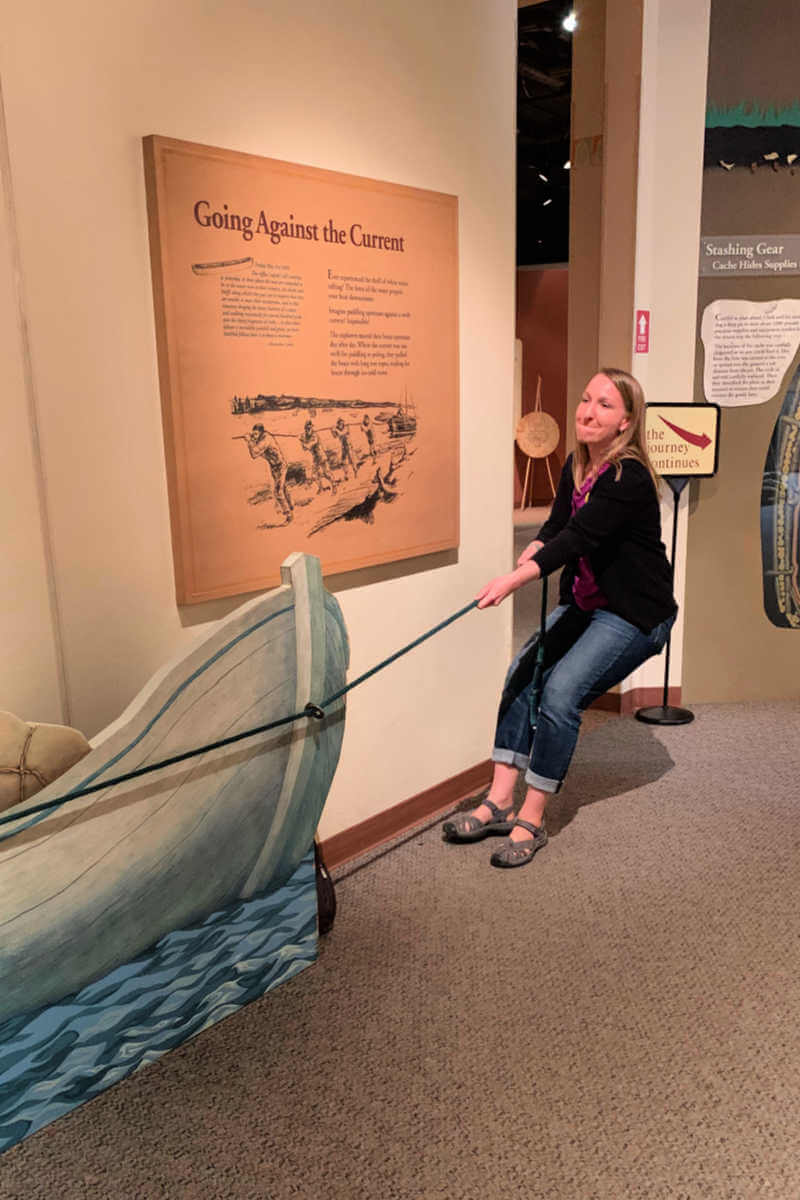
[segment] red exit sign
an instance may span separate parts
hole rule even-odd
[[[635,352],[638,354],[649,352],[651,315],[649,310],[636,310],[635,335]]]

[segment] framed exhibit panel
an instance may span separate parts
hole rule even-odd
[[[280,563],[293,550],[316,554],[328,574],[453,548],[458,545],[458,210],[456,197],[151,135],[144,143],[156,327],[177,598],[181,604],[257,590],[277,583]]]

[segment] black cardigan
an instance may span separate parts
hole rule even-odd
[[[615,478],[617,464],[613,464],[596,481],[584,506],[571,517],[571,501],[573,492],[572,459],[571,454],[565,462],[550,514],[537,537],[544,545],[533,557],[545,577],[563,566],[559,596],[561,604],[575,604],[572,587],[579,557],[586,555],[599,586],[608,601],[608,609],[647,633],[678,610],[672,590],[672,571],[662,542],[659,502],[650,474],[639,461],[631,459],[622,460],[619,480]]]

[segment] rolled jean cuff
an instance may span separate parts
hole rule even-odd
[[[528,769],[525,774],[525,781],[528,786],[536,788],[546,793],[554,794],[558,792],[562,786],[563,780],[556,780],[541,776]]]
[[[524,770],[528,767],[529,761],[529,755],[524,755],[503,747],[495,747],[491,753],[491,761],[514,767],[520,770]]]

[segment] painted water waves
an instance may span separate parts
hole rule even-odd
[[[286,980],[314,961],[317,950],[317,902],[313,847],[284,886],[246,901],[236,901],[191,928],[169,932],[151,949],[57,1003],[13,1017],[0,1025],[0,1153],[60,1116],[77,1107]]]

